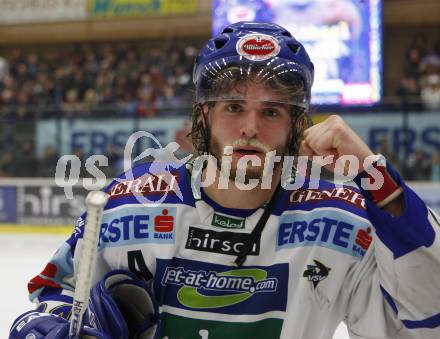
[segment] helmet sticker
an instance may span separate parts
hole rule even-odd
[[[248,34],[239,39],[236,45],[236,49],[239,55],[240,55],[247,59],[254,61],[263,61],[278,55],[280,51],[280,47],[277,39],[272,36],[267,35],[263,34]]]

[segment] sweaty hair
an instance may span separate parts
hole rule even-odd
[[[262,84],[277,94],[282,101],[288,102],[289,98],[305,96],[303,81],[297,76],[291,76],[283,78],[278,76],[273,76],[273,70],[261,68],[257,70],[255,68],[252,73],[245,71],[239,67],[230,67],[217,74],[215,79],[209,80],[205,86],[205,98],[214,98],[219,97],[223,94],[228,94],[241,83],[250,81]],[[206,104],[210,110],[215,105],[215,101],[211,101],[201,102],[195,98],[193,101],[193,106],[191,114],[192,128],[189,134],[197,156],[209,152],[209,131],[206,127],[206,121],[204,121],[203,109],[203,105]],[[290,107],[291,127],[291,136],[288,147],[288,155],[298,155],[299,148],[302,138],[303,131],[311,125],[311,120],[305,108],[293,105],[287,105]]]

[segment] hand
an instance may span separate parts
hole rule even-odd
[[[356,174],[364,170],[363,164],[366,158],[374,154],[366,144],[345,122],[339,115],[330,115],[326,120],[311,127],[304,131],[303,140],[300,147],[299,154],[311,157],[316,156],[334,156],[334,160],[326,168],[333,172],[335,171],[336,161],[339,157],[346,155],[353,155],[359,160],[359,166],[356,173],[350,174]]]
[[[87,313],[85,319],[85,323],[106,333],[109,333],[113,339],[123,339],[135,337],[148,338],[154,338],[158,325],[158,306],[151,291],[145,282],[137,278],[133,273],[123,270],[116,270],[108,273],[92,288]]]
[[[64,339],[68,338],[70,323],[65,319],[57,315],[46,313],[42,313],[35,311],[28,311],[17,318],[14,322],[9,335],[9,339]],[[90,339],[111,339],[109,336],[95,329],[89,328],[82,328],[80,337],[85,336]]]

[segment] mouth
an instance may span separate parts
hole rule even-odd
[[[263,150],[253,147],[240,147],[234,149],[234,153],[235,153],[241,156],[248,155],[260,155],[264,154]]]

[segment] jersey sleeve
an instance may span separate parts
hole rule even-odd
[[[75,249],[77,248],[78,240],[82,238],[84,227],[85,216],[83,215],[77,221],[73,232],[69,238],[61,245],[49,261],[41,273],[32,278],[27,285],[29,294],[29,298],[33,303],[37,304],[37,310],[41,312],[52,313],[68,319],[70,315],[75,282],[74,277],[74,261]]]
[[[60,246],[41,273],[31,279],[28,285],[29,299],[37,305],[37,310],[41,312],[53,313],[69,319],[75,284],[75,273],[77,265],[78,249],[80,250],[83,237],[86,216],[85,212],[77,221],[71,236]],[[147,198],[145,191],[150,192],[153,200],[146,202],[160,203],[162,195],[156,192],[163,193],[179,184],[177,178],[182,177],[185,170],[181,163],[142,163],[125,172],[115,179],[104,189],[111,197],[104,209],[104,214],[112,209],[119,209],[126,204],[143,204]],[[98,252],[93,273],[93,277],[96,282],[106,273],[114,268],[108,266],[102,257],[102,253]],[[100,241],[104,238],[107,224],[102,223],[100,233]],[[165,201],[181,198],[176,195],[170,194]],[[170,171],[174,175],[168,174],[166,170]]]
[[[369,255],[356,271],[348,313],[346,320],[352,338],[440,338],[440,226],[438,216],[430,210],[416,193],[408,187],[400,176],[387,162],[383,171],[386,185],[388,180],[392,180],[402,192],[405,204],[405,211],[397,217],[378,207],[373,194],[362,188],[360,181],[362,174],[355,179],[366,199],[368,217],[375,229],[374,240]]]
[[[75,287],[75,273],[77,262],[77,249],[80,249],[83,236],[86,217],[85,211],[77,220],[72,233],[68,239],[58,248],[41,273],[32,278],[27,284],[30,301],[36,304],[38,312],[43,312],[55,314],[63,317],[69,320],[71,312],[71,309]],[[104,191],[108,193],[117,180],[116,178]],[[108,203],[104,209],[108,209]]]

